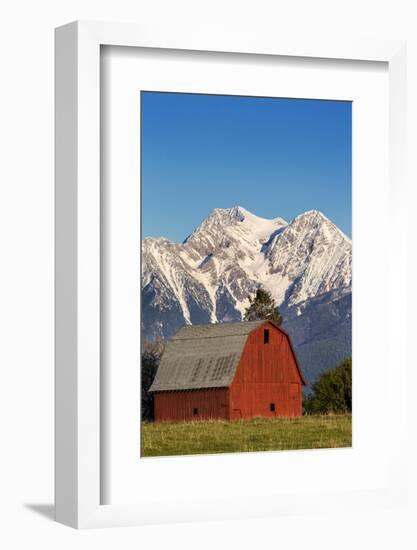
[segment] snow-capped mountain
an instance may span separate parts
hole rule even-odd
[[[351,292],[351,241],[323,214],[314,210],[303,213],[289,223],[279,217],[269,220],[258,217],[239,206],[227,209],[215,209],[180,245],[163,238],[145,238],[142,243],[142,329],[145,338],[170,337],[183,324],[236,321],[241,320],[250,297],[260,285],[270,291],[296,335],[294,340],[297,346],[308,342],[307,330],[297,331],[296,326],[306,326],[304,317],[317,301],[325,309],[337,302]],[[350,309],[343,308],[343,321],[350,320]],[[331,323],[333,328],[338,324],[333,316]]]

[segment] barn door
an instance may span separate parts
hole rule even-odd
[[[299,384],[293,384],[290,384],[290,398],[292,401],[300,399],[299,398]]]
[[[300,385],[298,384],[293,383],[291,384],[290,385],[290,402],[291,414],[299,415],[300,413],[301,406]]]
[[[221,403],[220,408],[220,417],[227,420],[229,417],[229,409],[228,404],[224,403]]]

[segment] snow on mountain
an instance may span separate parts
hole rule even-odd
[[[279,305],[285,308],[291,308],[316,297],[336,290],[350,292],[351,282],[351,241],[331,221],[318,211],[305,212],[288,223],[280,217],[270,220],[261,218],[238,206],[226,209],[215,209],[180,245],[163,238],[145,238],[142,243],[142,305],[143,331],[146,338],[169,337],[184,323],[189,324],[241,320],[250,296],[260,285],[269,290]]]
[[[264,250],[270,269],[265,285],[272,293],[278,303],[287,302],[290,306],[295,304],[338,288],[349,288],[351,284],[351,241],[327,218],[320,212],[313,210],[296,217],[283,231],[276,235]],[[278,284],[277,274],[280,280]]]

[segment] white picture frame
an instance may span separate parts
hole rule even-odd
[[[389,143],[391,191],[401,209],[400,197],[405,186],[404,166],[405,136],[405,44],[399,41],[297,41],[289,42],[274,36],[239,33],[219,30],[214,36],[210,29],[198,28],[182,29],[154,28],[123,24],[76,22],[56,29],[56,350],[56,501],[56,520],[76,528],[126,525],[160,521],[185,520],[172,501],[157,515],[154,510],[144,510],[134,504],[101,505],[101,425],[100,376],[100,67],[100,49],[102,45],[256,54],[341,60],[381,61],[389,64]],[[405,457],[400,440],[391,465],[396,474],[391,476],[383,493],[376,491],[362,492],[355,497],[340,494],[339,504],[343,507],[356,506],[359,498],[364,505],[372,506],[377,502],[392,503],[404,499],[406,478],[398,474]],[[318,503],[314,495],[299,498],[289,495],[286,501],[270,508],[274,514],[291,510],[301,512]],[[402,390],[405,394],[406,352],[399,356]],[[389,304],[390,312],[401,317],[404,312],[404,299]],[[398,249],[397,265],[405,270],[403,252]],[[211,507],[216,507],[219,518],[220,503],[210,503],[205,513],[210,518]]]

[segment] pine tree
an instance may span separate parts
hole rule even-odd
[[[276,305],[274,300],[269,292],[261,288],[258,288],[254,298],[249,297],[250,305],[246,308],[244,316],[244,321],[267,320],[272,321],[278,325],[282,324],[282,318],[279,309]]]

